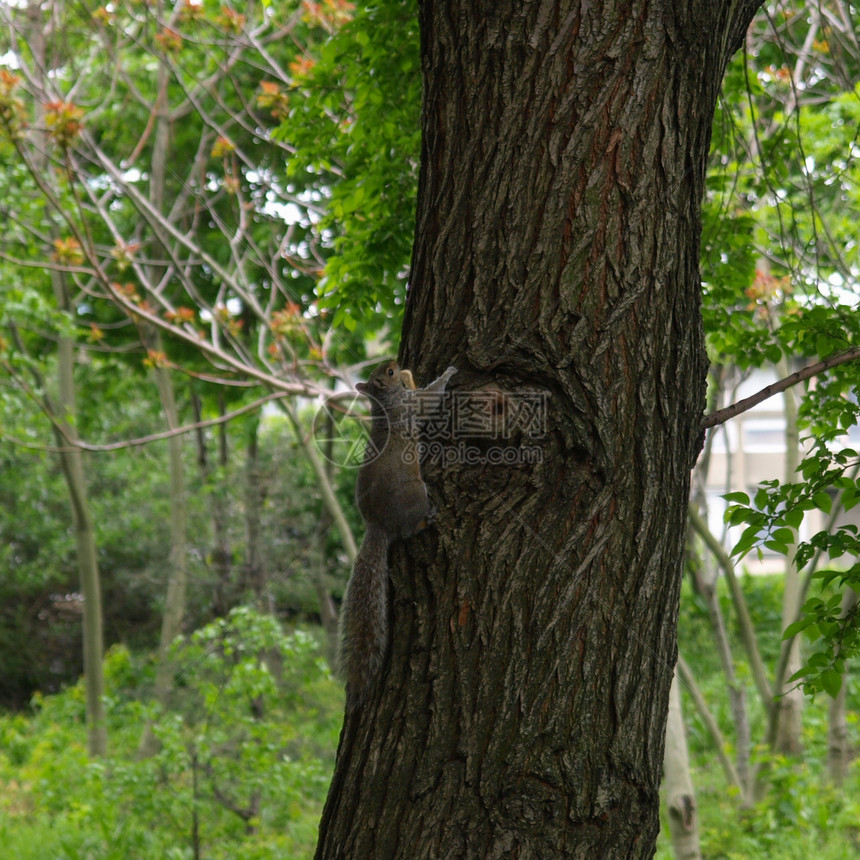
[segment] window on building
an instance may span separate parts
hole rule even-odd
[[[780,418],[760,418],[750,417],[742,422],[742,447],[745,452],[769,453],[785,451],[785,420]]]

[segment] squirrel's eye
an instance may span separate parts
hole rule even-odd
[[[388,375],[390,376],[394,376],[394,372],[393,368],[389,367],[387,371]]]

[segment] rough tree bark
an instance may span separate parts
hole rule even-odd
[[[706,368],[701,321],[698,264],[699,213],[714,105],[726,62],[738,45],[758,2],[615,2],[427,0],[420,4],[424,87],[422,159],[411,287],[400,358],[422,384],[455,363],[454,396],[495,385],[507,393],[501,408],[515,410],[519,391],[547,393],[546,434],[526,441],[540,446],[539,464],[498,466],[459,462],[424,469],[439,511],[437,526],[391,549],[391,647],[380,681],[368,704],[347,716],[321,830],[317,858],[635,858],[652,856],[656,838],[666,713],[676,651],[676,625],[690,470],[700,446]]]

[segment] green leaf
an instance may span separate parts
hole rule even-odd
[[[805,630],[811,623],[811,619],[807,617],[804,617],[788,625],[782,635],[782,640],[786,640],[794,637]]]
[[[813,671],[810,666],[803,666],[787,679],[786,683],[789,684],[802,679],[811,674]]]
[[[771,345],[765,348],[765,353],[767,358],[771,363],[776,364],[782,359],[782,351],[778,345]]]
[[[827,492],[822,490],[813,495],[813,500],[815,507],[827,514],[830,514],[832,507],[832,496]]]
[[[778,543],[788,545],[794,542],[796,537],[795,532],[789,528],[777,528],[772,534],[772,539]]]
[[[793,529],[798,529],[802,523],[803,519],[803,511],[796,507],[785,512],[783,516],[783,520],[787,525]]]
[[[840,571],[829,569],[824,569],[813,572],[812,577],[816,579],[820,579],[821,581],[822,588],[826,588],[832,581],[841,575]]]
[[[842,674],[835,669],[828,669],[820,675],[821,686],[830,697],[835,699],[841,689],[842,681]]]
[[[749,522],[752,517],[756,516],[756,512],[747,507],[735,507],[727,510],[726,515],[728,523],[734,527],[743,523]]]
[[[811,654],[808,660],[808,667],[816,669],[822,670],[830,666],[830,656],[822,652],[816,652]]]
[[[732,550],[730,555],[742,557],[755,545],[758,540],[758,528],[755,526],[750,526],[744,532],[741,537]]]
[[[772,551],[781,555],[788,555],[788,547],[786,544],[773,540],[766,540],[763,545]]]

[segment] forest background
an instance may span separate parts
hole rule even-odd
[[[420,78],[417,23],[411,3],[282,3],[97,6],[58,2],[4,5],[0,86],[0,180],[6,226],[0,241],[0,648],[4,664],[0,725],[0,841],[19,857],[311,857],[342,718],[342,694],[330,671],[337,612],[362,526],[350,499],[363,435],[349,393],[376,357],[396,353],[411,250],[420,140]],[[847,438],[858,424],[857,213],[860,202],[860,62],[855,9],[847,2],[765,4],[727,73],[713,131],[701,250],[713,423],[695,475],[679,636],[679,699],[673,698],[666,763],[666,822],[658,857],[850,857],[860,852],[858,773],[855,760],[858,702],[849,662],[858,649],[856,623],[858,459]],[[715,534],[705,489],[714,448],[739,386],[762,369],[780,380],[804,368],[805,381],[777,395],[784,412],[786,472],[755,488],[727,486],[725,524]],[[746,553],[783,557],[783,573],[752,578],[744,575]]]

